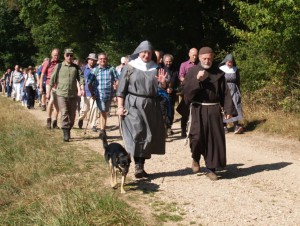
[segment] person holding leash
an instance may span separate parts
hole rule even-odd
[[[145,160],[150,159],[152,154],[165,154],[165,137],[166,135],[164,126],[162,113],[160,107],[160,100],[158,94],[159,82],[162,87],[166,87],[166,74],[163,69],[157,69],[158,65],[152,60],[153,52],[153,47],[149,41],[143,41],[135,50],[131,56],[131,61],[123,68],[120,78],[119,85],[117,89],[118,107],[117,114],[122,117],[121,124],[121,128],[126,151],[134,158],[135,166],[135,178],[141,178],[149,176],[144,169]]]

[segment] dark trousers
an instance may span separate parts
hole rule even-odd
[[[11,97],[12,87],[8,84],[6,84],[6,87],[7,97]]]
[[[77,107],[77,97],[67,97],[57,96],[57,98],[59,110],[61,113],[61,121],[62,125],[61,128],[64,129],[70,129],[73,127],[75,119]]]
[[[34,88],[31,86],[26,86],[27,99],[27,107],[32,107],[33,109],[35,102],[35,97],[36,91],[32,89]]]

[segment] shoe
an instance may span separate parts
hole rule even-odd
[[[229,133],[228,129],[225,125],[224,127],[224,132],[225,134]]]
[[[93,125],[92,130],[93,132],[97,132],[98,130],[95,125],[94,127]],[[101,133],[101,132],[100,131],[100,133]],[[100,135],[99,134],[99,136],[100,136]]]
[[[51,129],[51,118],[47,118],[47,128],[50,129]]]
[[[42,105],[41,108],[42,111],[46,111],[46,105]]]
[[[82,129],[83,124],[83,120],[79,120],[78,123],[79,130],[80,129]]]
[[[57,120],[54,120],[52,124],[52,128],[55,129],[59,129],[59,127],[57,125]]]
[[[206,175],[210,180],[214,181],[218,180],[218,178],[216,174],[214,174],[216,173],[208,169],[208,173],[207,171]]]
[[[235,127],[234,134],[241,134],[243,131],[243,127],[241,126],[236,125],[238,126]]]
[[[135,172],[134,174],[136,178],[141,178],[150,176],[145,172],[144,168],[144,164],[136,164],[135,167]]]
[[[192,169],[193,173],[197,173],[200,172],[200,167],[199,162],[198,162],[194,160],[193,159],[192,165]]]
[[[181,133],[181,137],[186,138],[187,136],[186,131],[182,131]]]

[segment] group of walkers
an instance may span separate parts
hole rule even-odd
[[[120,118],[120,127],[125,147],[135,161],[135,178],[142,178],[148,176],[144,168],[145,162],[153,154],[165,154],[166,136],[173,135],[172,126],[174,119],[176,98],[180,96],[180,103],[176,109],[181,115],[181,136],[189,140],[192,156],[192,171],[197,174],[200,170],[199,162],[201,155],[205,158],[206,174],[210,180],[217,180],[216,169],[226,167],[226,154],[225,135],[228,131],[227,123],[233,122],[235,134],[242,133],[243,129],[237,122],[242,119],[240,87],[239,75],[232,55],[227,56],[219,66],[214,63],[214,51],[209,47],[203,47],[199,51],[195,48],[191,48],[189,52],[189,60],[181,64],[179,71],[174,68],[173,62],[174,58],[172,54],[164,54],[160,51],[155,51],[150,41],[142,41],[132,54],[121,58],[121,64],[116,67],[108,65],[108,57],[106,53],[89,53],[85,65],[79,66],[74,60],[74,50],[68,48],[64,50],[64,61],[59,61],[59,49],[53,49],[50,59],[46,58],[41,66],[36,68],[30,67],[21,71],[17,64],[13,71],[7,70],[2,79],[7,96],[16,101],[20,101],[30,109],[34,108],[35,100],[39,102],[41,109],[47,111],[47,129],[58,128],[58,115],[61,114],[61,126],[64,141],[70,141],[70,132],[75,123],[76,112],[79,111],[77,125],[82,130],[84,119],[88,116],[88,123],[93,132],[97,132],[98,121],[100,121],[100,138],[107,141],[106,126],[110,105],[114,99],[117,103],[117,113]]]

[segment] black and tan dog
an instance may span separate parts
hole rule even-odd
[[[117,188],[117,173],[118,169],[119,171],[122,175],[121,186],[121,193],[126,193],[125,189],[124,191],[124,186],[127,174],[128,173],[131,161],[131,157],[130,156],[122,145],[114,142],[109,144],[108,143],[104,141],[103,144],[105,151],[105,159],[106,161],[109,165],[109,169],[111,176],[111,187],[113,188]]]

